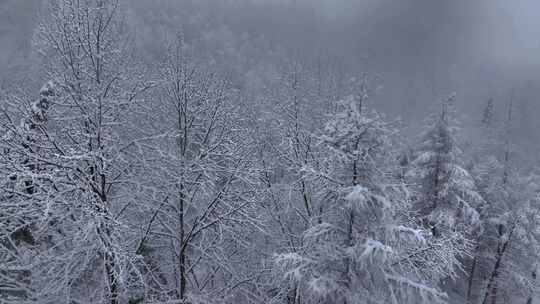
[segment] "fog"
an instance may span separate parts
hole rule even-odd
[[[239,34],[249,33],[251,37],[267,36],[282,47],[299,50],[303,46],[309,47],[308,53],[335,53],[341,62],[359,71],[373,73],[380,77],[385,86],[383,102],[385,109],[400,114],[404,119],[417,117],[414,113],[424,114],[425,105],[454,92],[458,95],[458,105],[474,112],[492,96],[502,105],[509,98],[511,89],[515,88],[518,102],[532,111],[538,111],[536,98],[540,68],[540,21],[537,15],[540,5],[535,0],[522,0],[515,2],[500,0],[457,1],[409,0],[398,1],[384,0],[372,0],[352,1],[348,0],[284,1],[221,1],[217,6],[229,9],[212,13]],[[18,56],[28,54],[33,25],[39,6],[38,1],[1,0],[0,5],[0,74],[5,79],[19,60]],[[158,11],[167,7],[189,15],[185,8],[211,11],[212,1],[200,1],[200,8],[194,1],[132,1],[143,8],[151,6]],[[535,121],[529,121],[534,127],[538,127]],[[267,11],[263,7],[274,7]]]
[[[134,304],[138,303],[241,304],[388,304],[537,303],[540,299],[540,131],[540,2],[536,0],[0,0],[0,303],[19,304],[81,303]]]

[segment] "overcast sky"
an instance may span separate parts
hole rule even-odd
[[[317,3],[317,8],[327,19],[320,23],[333,25],[331,31],[321,32],[321,35],[331,35],[331,48],[344,50],[345,61],[360,63],[363,69],[380,76],[384,83],[384,107],[390,112],[400,113],[405,116],[422,115],[426,104],[453,92],[457,93],[460,107],[471,109],[468,115],[472,115],[491,97],[495,97],[500,104],[506,102],[510,95],[511,88],[515,88],[517,103],[525,105],[524,114],[538,113],[540,107],[537,98],[540,88],[540,1],[536,0],[304,0],[256,0],[260,2],[270,1],[297,2],[308,1]],[[0,75],[5,77],[15,55],[24,54],[31,36],[31,31],[39,0],[0,0]],[[531,131],[540,126],[532,121]],[[148,0],[148,6],[160,2]]]

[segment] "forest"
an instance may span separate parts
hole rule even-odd
[[[0,304],[539,304],[540,284],[537,278],[540,255],[540,138],[540,103],[537,99],[539,56],[528,42],[518,48],[528,26],[517,25],[506,34],[488,36],[489,26],[480,27],[470,1],[416,1],[283,0],[0,0]],[[505,19],[483,16],[486,24],[496,19],[501,30]]]

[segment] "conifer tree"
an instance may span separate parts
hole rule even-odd
[[[468,300],[472,303],[475,299],[485,304],[502,302],[504,298],[521,299],[525,302],[537,291],[536,272],[536,266],[531,267],[531,261],[536,260],[540,238],[537,230],[539,209],[537,192],[540,187],[537,172],[519,166],[516,160],[519,154],[513,146],[510,134],[513,122],[513,96],[508,103],[507,116],[503,126],[493,125],[488,132],[497,132],[498,136],[490,136],[483,153],[476,166],[474,172],[481,194],[487,203],[482,215],[483,221],[482,233],[478,239],[477,251],[475,255],[477,263],[475,271],[471,273],[468,295]]]
[[[426,237],[428,233],[406,216],[410,201],[407,188],[393,172],[393,165],[388,159],[394,159],[390,145],[395,131],[378,113],[367,108],[366,101],[368,96],[360,94],[346,98],[338,107],[339,111],[330,118],[322,131],[321,143],[324,147],[324,167],[311,169],[311,174],[324,178],[328,181],[327,191],[335,193],[336,200],[326,202],[328,210],[323,221],[314,225],[303,234],[303,246],[301,251],[281,254],[275,257],[281,275],[299,286],[299,297],[303,303],[378,303],[382,302],[397,303],[443,303],[446,295],[431,283],[443,273],[448,273],[454,265],[453,259],[441,261],[443,253],[429,256],[421,254],[429,249]]]
[[[415,193],[414,204],[418,218],[423,227],[431,231],[430,246],[438,247],[452,257],[456,263],[457,269],[463,269],[463,265],[468,264],[467,259],[472,254],[475,247],[475,240],[482,228],[480,215],[485,206],[485,201],[476,185],[476,181],[467,170],[460,165],[460,152],[457,145],[452,107],[453,97],[441,102],[441,110],[430,117],[426,129],[422,135],[420,145],[412,153],[412,160],[406,173],[406,177],[413,186]],[[445,279],[456,279],[463,276],[463,271],[454,273],[440,282],[448,288],[454,284],[460,285],[459,281],[453,282]],[[466,286],[458,286],[459,289],[466,289]],[[473,267],[477,267],[473,258]]]
[[[0,298],[4,301],[25,301],[33,297],[32,278],[32,272],[29,257],[20,253],[30,250],[37,245],[37,235],[40,221],[43,215],[40,201],[47,195],[44,190],[39,179],[49,174],[47,165],[40,159],[43,155],[43,144],[47,142],[42,139],[46,126],[48,109],[53,101],[56,90],[53,82],[47,82],[41,89],[38,99],[30,103],[18,124],[12,114],[14,109],[2,108],[1,128],[4,135],[0,140],[1,153],[0,170],[0,180],[2,187],[0,194],[0,218],[2,222],[0,229],[0,261],[4,266],[0,270],[1,281],[0,288]],[[17,105],[20,101],[15,96],[10,96],[10,102]]]
[[[483,200],[477,191],[475,183],[468,171],[461,167],[459,157],[459,151],[456,145],[455,128],[453,124],[452,109],[453,97],[442,102],[440,111],[436,114],[431,116],[418,148],[414,151],[410,168],[407,174],[408,178],[417,186],[418,195],[416,201],[416,205],[424,225],[430,228],[434,236],[441,236],[447,232],[452,233],[458,231],[466,233],[479,224],[479,211],[483,204]]]

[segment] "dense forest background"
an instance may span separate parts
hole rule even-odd
[[[503,0],[453,1],[413,0],[49,0],[0,0],[0,303],[131,303],[284,303],[288,304],[423,303],[535,303],[540,300],[537,273],[540,245],[540,119],[540,101],[540,22],[536,15],[540,5],[533,0],[512,3]]]
[[[180,1],[160,0],[151,2],[135,0],[128,5],[131,17],[142,52],[152,52],[156,46],[151,43],[160,36],[148,37],[147,32],[159,32],[181,28],[187,39],[201,40],[204,35],[217,35],[213,42],[214,51],[235,49],[235,53],[221,55],[242,57],[244,66],[252,61],[262,64],[279,65],[274,52],[280,52],[316,64],[338,66],[342,69],[358,72],[368,72],[378,77],[384,87],[377,105],[390,115],[399,116],[412,126],[426,115],[432,102],[455,91],[458,96],[456,101],[463,115],[462,123],[474,123],[486,102],[492,97],[500,107],[509,100],[514,88],[519,111],[519,135],[524,144],[540,139],[535,129],[540,126],[532,113],[538,113],[540,105],[535,100],[540,62],[540,26],[534,14],[538,6],[534,0],[527,0],[514,4],[503,1],[416,1],[351,1],[345,0],[291,1],[283,0],[261,1]],[[1,76],[3,85],[16,79],[25,69],[31,55],[31,39],[42,0],[2,0],[0,4]],[[238,48],[246,49],[244,53],[237,53]],[[250,63],[248,68],[255,69]]]

